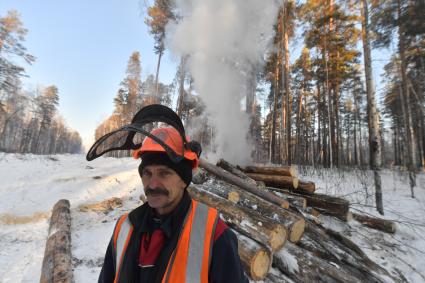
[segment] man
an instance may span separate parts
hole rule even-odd
[[[129,213],[118,220],[111,240],[107,249],[102,269],[98,282],[166,282],[176,283],[183,282],[228,283],[249,282],[244,273],[238,253],[237,239],[235,235],[220,218],[217,211],[191,199],[186,189],[192,181],[192,171],[198,167],[198,156],[196,152],[196,147],[185,146],[180,134],[174,127],[155,129],[143,142],[141,148],[134,152],[134,157],[141,158],[139,173],[141,177],[147,202]],[[181,161],[174,162],[167,153],[171,150],[178,153],[184,148]],[[158,137],[168,147],[168,151],[156,140],[150,136]]]

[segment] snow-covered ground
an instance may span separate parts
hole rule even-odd
[[[72,250],[75,268],[74,272],[75,282],[96,282],[103,259],[104,253],[111,236],[115,220],[124,212],[140,205],[139,196],[143,190],[137,170],[138,161],[130,158],[125,159],[103,158],[90,162],[86,162],[84,155],[59,155],[51,156],[0,154],[0,282],[38,282],[40,274],[48,228],[48,221],[53,205],[60,199],[67,199],[71,202],[72,216]],[[78,206],[95,203],[112,197],[118,197],[124,199],[124,206],[107,213],[97,212],[80,212]]]
[[[72,251],[75,269],[74,274],[76,282],[96,282],[106,248],[111,236],[115,221],[119,215],[140,205],[139,197],[143,190],[137,171],[138,161],[130,158],[121,159],[103,158],[88,163],[83,155],[62,155],[48,156],[5,154],[0,152],[0,282],[37,282],[39,279],[48,227],[48,220],[53,205],[60,199],[66,198],[71,202],[72,216]],[[372,259],[391,271],[400,271],[409,282],[425,282],[425,174],[418,175],[415,199],[411,199],[407,176],[403,173],[384,170],[383,178],[385,218],[397,221],[397,231],[395,235],[390,235],[364,227],[354,221],[346,223],[323,217],[325,224],[345,234],[362,247]],[[373,183],[368,171],[335,171],[306,169],[299,172],[302,179],[315,181],[319,192],[344,196],[353,203],[351,210],[355,212],[359,210],[374,215],[378,215],[373,208]],[[81,212],[78,206],[96,203],[113,197],[123,198],[123,206],[110,211],[100,212]]]

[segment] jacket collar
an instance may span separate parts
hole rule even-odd
[[[131,223],[136,229],[143,233],[147,233],[151,234],[156,229],[162,229],[167,238],[171,238],[174,233],[178,233],[183,223],[186,214],[188,210],[191,205],[191,199],[186,189],[181,200],[174,210],[169,214],[164,216],[158,217],[155,213],[154,209],[149,206],[147,202],[140,206],[134,210],[129,214],[129,219]]]

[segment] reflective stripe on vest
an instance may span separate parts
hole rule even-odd
[[[217,210],[209,207],[192,199],[192,203],[184,221],[183,227],[176,247],[168,263],[162,282],[165,283],[185,283],[183,282],[193,283],[197,282],[208,283],[208,274],[212,252],[213,241],[216,225],[219,218]],[[126,214],[118,222],[114,235],[114,245],[116,253],[116,277],[113,283],[118,282],[119,274],[127,246],[130,239],[133,228]]]
[[[218,214],[217,210],[209,207],[201,203],[192,200],[192,205],[185,221],[183,230],[180,236],[178,244],[169,262],[162,283],[173,283],[196,282],[208,283],[208,274],[212,253],[213,239],[218,218]]]
[[[130,222],[128,218],[128,214],[124,214],[119,220],[115,229],[114,234],[114,242],[116,275],[115,276],[114,283],[118,282],[119,274],[126,250],[133,231],[133,227]]]

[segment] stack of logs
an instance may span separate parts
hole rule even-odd
[[[315,183],[298,180],[294,167],[273,167],[259,166],[237,167],[223,160],[219,161],[216,166],[201,159],[200,165],[206,172],[203,178],[194,178],[195,185],[188,188],[193,198],[219,210],[223,219],[231,226],[238,236],[240,257],[250,279],[277,282],[389,282],[402,282],[402,280],[369,259],[358,246],[340,233],[322,226],[318,217],[319,214],[325,214],[346,221],[353,218],[370,227],[392,233],[396,230],[393,222],[361,215],[349,213],[349,202],[341,198],[315,193]],[[272,264],[278,272],[268,273]]]

